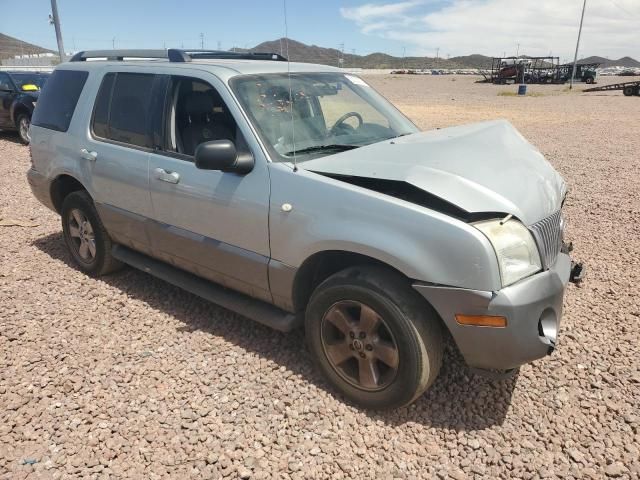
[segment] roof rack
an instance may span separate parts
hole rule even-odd
[[[174,49],[161,50],[145,49],[124,49],[122,50],[100,50],[82,51],[78,52],[71,57],[70,62],[76,62],[85,61],[89,59],[104,58],[113,61],[122,61],[126,58],[151,59],[167,59],[171,62],[179,62],[177,63],[189,62],[195,59],[222,59],[245,60],[257,60],[288,61],[285,57],[276,53],[248,52],[235,52],[212,50],[196,50]]]

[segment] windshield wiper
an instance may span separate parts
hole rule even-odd
[[[300,154],[317,152],[326,150],[330,150],[345,151],[361,147],[359,145],[343,144],[328,144],[326,145],[318,145],[295,150],[293,151],[287,152],[283,155],[290,156],[294,154]]]

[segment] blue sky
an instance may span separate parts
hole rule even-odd
[[[566,59],[573,56],[582,0],[382,0],[322,0],[318,2],[287,0],[289,37],[306,43],[337,48],[344,42],[345,51],[363,54],[380,51],[399,56],[406,50],[406,54],[435,56],[438,49],[441,56],[480,53],[488,55],[519,54],[540,55],[552,53]],[[126,0],[58,0],[66,50],[109,48],[114,44],[118,48],[200,47],[200,33],[204,34],[204,48],[249,47],[284,35],[282,0]],[[624,55],[640,57],[640,0],[589,0],[583,35],[582,54],[617,58]],[[23,1],[1,0],[0,32],[52,49],[56,47],[54,29],[47,23],[51,0],[27,0],[28,8]]]
[[[95,48],[111,48],[114,36],[116,48],[161,48],[164,44],[168,47],[200,47],[200,33],[204,33],[205,47],[216,49],[220,40],[222,48],[253,46],[263,41],[284,37],[283,6],[282,0],[235,0],[231,1],[203,0],[57,0],[66,50]],[[289,38],[324,46],[338,48],[342,42],[348,52],[355,48],[357,53],[383,50],[401,56],[403,43],[362,34],[354,23],[340,15],[340,7],[355,7],[365,2],[358,1],[325,0],[313,3],[300,0],[287,0]],[[28,0],[29,21],[25,22],[25,7],[22,1],[1,0],[0,32],[52,49],[56,48],[54,29],[47,23],[51,0]]]

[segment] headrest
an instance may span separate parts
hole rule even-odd
[[[192,115],[200,115],[209,113],[213,113],[214,102],[211,96],[204,92],[192,92],[186,97],[185,102],[185,110],[187,114]]]

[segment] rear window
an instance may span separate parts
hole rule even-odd
[[[107,139],[142,147],[150,147],[151,143],[149,133],[149,115],[154,81],[156,76],[152,74],[122,73],[105,75],[96,100],[92,123],[93,135]]]
[[[33,115],[32,124],[38,126],[63,132],[67,131],[79,98],[89,73],[85,71],[55,70],[47,81],[38,100],[36,108]]]

